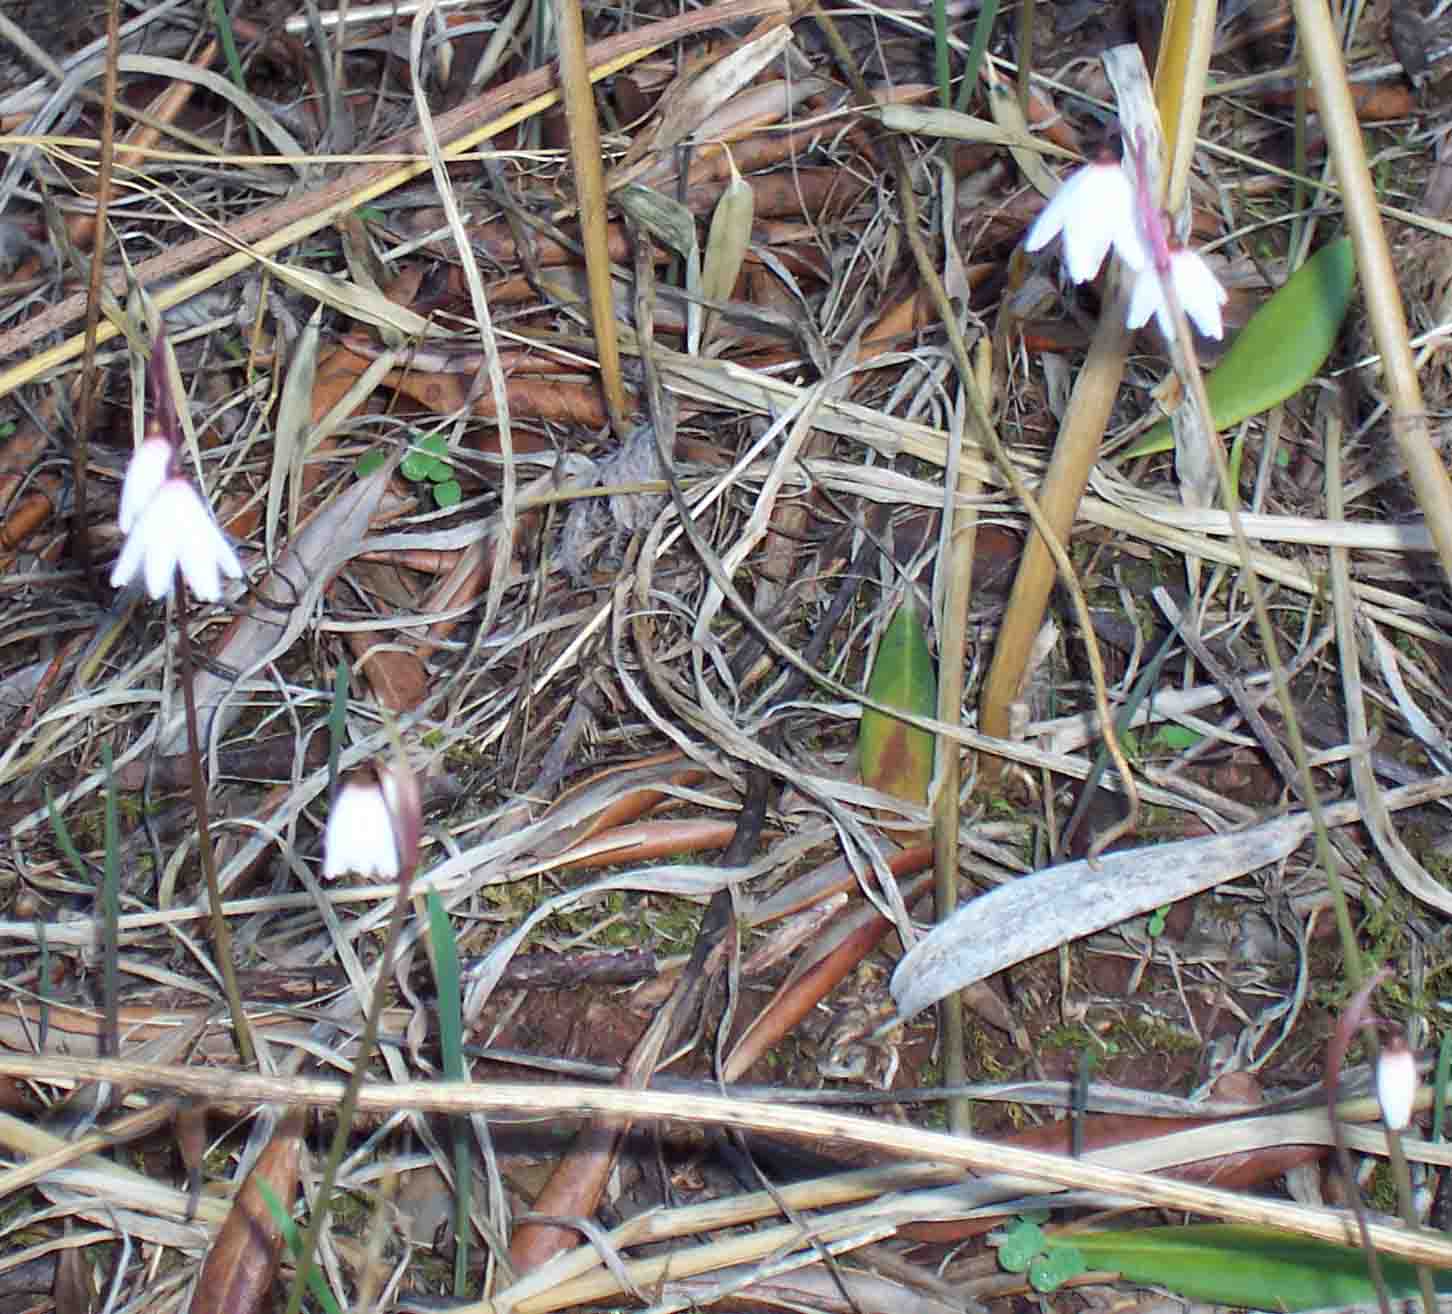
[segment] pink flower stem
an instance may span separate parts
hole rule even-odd
[[[186,718],[187,742],[193,803],[197,821],[198,851],[207,890],[214,953],[221,976],[233,1026],[233,1038],[241,1061],[248,1069],[256,1065],[255,1050],[237,979],[230,931],[226,921],[208,819],[207,791],[201,764],[200,740],[194,686],[195,666],[188,627],[185,584],[179,566],[175,572],[174,590],[177,602],[175,616],[178,638],[178,657]]]

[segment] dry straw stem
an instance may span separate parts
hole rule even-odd
[[[976,508],[948,499],[942,514],[941,558],[948,568],[938,625],[938,716],[941,721],[958,723],[962,716],[968,623],[977,522]],[[957,743],[935,736],[934,859],[935,918],[941,923],[956,910],[958,889],[961,768],[961,749]],[[963,1085],[967,1075],[962,996],[954,991],[940,1002],[944,1082],[949,1085]],[[954,487],[962,498],[975,498],[982,488],[964,460],[962,419],[949,465],[945,470],[945,488]],[[978,343],[976,358],[978,385],[985,397],[991,396],[992,367],[990,338]],[[967,1133],[971,1127],[971,1103],[959,1097],[948,1103],[949,1128],[955,1133]],[[954,214],[945,194],[945,224]]]
[[[401,166],[391,162],[362,164],[322,188],[251,215],[134,266],[134,279],[147,288],[172,278],[181,280],[153,293],[159,309],[168,308],[248,268],[253,259],[249,246],[270,255],[334,222],[339,216],[395,189],[430,170],[430,161],[422,158]],[[435,130],[445,157],[457,156],[558,102],[554,68],[534,71],[465,103],[436,121]],[[677,39],[747,18],[787,15],[781,0],[724,0],[713,7],[647,25],[597,43],[591,49],[592,79],[599,80],[630,66]],[[0,360],[23,353],[39,338],[70,325],[85,312],[86,294],[76,293],[0,337]],[[0,397],[81,353],[83,342],[78,335],[0,372]],[[378,154],[419,154],[422,139],[412,130],[380,144]],[[125,296],[126,280],[118,271],[108,283],[115,295]],[[117,330],[108,321],[101,323],[97,340],[109,340]],[[203,266],[194,276],[180,277]]]
[[[607,230],[607,201],[598,122],[589,69],[585,33],[579,0],[554,0],[560,56],[560,72],[588,284],[590,312],[608,414],[617,439],[623,442],[627,434],[628,409],[621,370]]]
[[[1430,435],[1396,272],[1380,216],[1374,184],[1369,171],[1361,130],[1343,65],[1336,32],[1324,0],[1292,0],[1306,61],[1316,86],[1318,103],[1336,171],[1374,340],[1380,353],[1392,415],[1391,427],[1448,580],[1452,580],[1452,482]]]
[[[1126,327],[1127,289],[1117,266],[1110,272],[1105,305],[1058,433],[1053,455],[1039,492],[1039,505],[1047,522],[1061,541],[1067,538],[1077,515],[1082,513],[1083,498],[1122,379],[1131,334]],[[986,734],[1002,739],[1009,735],[1011,705],[1017,699],[1055,578],[1055,568],[1046,539],[1035,530],[1027,541],[1004,614],[980,702],[980,726]]]
[[[419,1082],[363,1085],[358,1094],[357,1111],[425,1110],[453,1115],[519,1113],[532,1117],[601,1116],[642,1120],[659,1119],[837,1141],[842,1144],[978,1173],[1002,1173],[1058,1187],[1102,1191],[1146,1204],[1283,1230],[1339,1244],[1356,1244],[1352,1219],[1342,1214],[1190,1184],[1091,1162],[837,1113],[722,1097],[587,1086]],[[109,1081],[126,1088],[153,1088],[237,1104],[277,1103],[333,1109],[343,1100],[344,1082],[308,1078],[275,1078],[243,1073],[111,1060],[0,1055],[0,1072],[34,1081]],[[1371,1239],[1381,1253],[1452,1268],[1452,1240],[1381,1224],[1370,1227]]]
[[[1215,33],[1216,5],[1213,0],[1169,0],[1154,77],[1155,94],[1164,133],[1166,150],[1165,207],[1172,216],[1180,214],[1188,199],[1188,188]]]

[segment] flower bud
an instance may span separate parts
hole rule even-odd
[[[341,786],[331,808],[325,832],[323,877],[333,879],[350,872],[367,878],[395,879],[400,871],[399,848],[390,796],[397,792],[383,785],[390,777],[368,770],[354,774]]]
[[[1376,1074],[1377,1094],[1386,1126],[1393,1131],[1401,1131],[1410,1123],[1418,1088],[1418,1077],[1415,1057],[1411,1051],[1404,1036],[1397,1034],[1384,1043],[1377,1063]]]

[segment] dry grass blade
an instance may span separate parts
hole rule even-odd
[[[112,1243],[113,1303],[182,1314],[209,1254],[201,1302],[266,1305],[288,1258],[238,1194],[277,1117],[316,1118],[332,1154],[306,1206],[282,1183],[341,1306],[387,1309],[452,1288],[482,1314],[760,1305],[1006,1314],[1024,1279],[996,1272],[986,1232],[1020,1210],[1173,1209],[1344,1240],[1340,1212],[1288,1204],[1276,1173],[1313,1175],[1328,1142],[1317,1037],[1364,956],[1393,969],[1375,1006],[1425,1051],[1443,984],[1451,608],[1431,557],[1437,539],[1395,453],[1369,323],[1353,308],[1270,415],[1237,412],[1232,481],[1194,507],[1152,427],[1171,397],[1161,337],[1130,344],[1121,275],[1068,285],[1059,248],[1024,241],[1069,158],[1103,160],[1102,25],[1040,21],[1015,70],[972,77],[986,122],[918,112],[955,35],[866,0],[819,15],[748,0],[672,15],[570,4],[563,76],[543,0],[466,14],[443,2],[311,12],[289,35],[233,15],[232,97],[160,80],[180,63],[209,68],[213,0],[161,0],[149,22],[120,27],[115,112],[158,136],[120,142],[94,350],[97,406],[85,521],[105,577],[157,462],[132,479],[126,413],[145,417],[142,357],[163,325],[183,455],[159,473],[199,487],[250,580],[174,632],[159,609],[85,597],[75,547],[73,474],[49,435],[69,431],[92,193],[100,152],[100,6],[55,33],[44,0],[20,0],[42,82],[25,89],[0,58],[0,131],[14,149],[0,179],[0,586],[0,943],[0,1135],[10,1268]],[[1161,75],[1170,203],[1189,243],[1228,290],[1223,327],[1252,356],[1300,327],[1256,309],[1287,282],[1309,235],[1344,259],[1343,187],[1293,188],[1323,167],[1315,131],[1294,140],[1290,20],[1176,0],[1166,29],[1133,34]],[[1448,299],[1434,101],[1416,103],[1383,53],[1387,0],[1354,6],[1342,69],[1406,117],[1354,123],[1375,156],[1385,222],[1432,416],[1448,408],[1437,364]],[[418,863],[410,883],[386,875],[396,836],[337,870],[356,779],[395,739],[419,768]],[[731,948],[688,1038],[663,1039],[706,903]],[[934,601],[896,681],[881,681],[888,614],[904,594]],[[893,784],[882,758],[932,737],[937,795]],[[200,698],[209,764],[190,797],[176,694]],[[1130,847],[1077,863],[1135,789],[1145,800]],[[1388,1252],[1446,1263],[1445,1239],[1378,1227]],[[966,988],[965,1027],[900,1016],[902,1011]],[[1327,886],[1345,875],[1353,940],[1327,943]],[[1345,391],[1332,421],[1309,405],[1313,368]],[[1376,1126],[1347,1135],[1352,1153],[1398,1162]],[[1334,850],[1306,842],[1314,800],[1330,807]],[[619,336],[620,363],[591,335],[586,298]],[[1135,143],[1157,116],[1147,95],[1124,116]],[[1409,1141],[1411,1159],[1449,1167],[1446,1145]],[[640,384],[649,422],[614,432]],[[1183,329],[1169,359],[1197,397]],[[1452,10],[1426,21],[1432,52],[1452,30]],[[1118,728],[1125,756],[1109,770],[1098,745]],[[65,1142],[48,1117],[98,1119]],[[939,908],[955,918],[927,926],[928,863]],[[97,1113],[98,1080],[126,1111]],[[107,823],[108,755],[121,824]],[[118,1029],[125,1063],[96,1055]]]
[[[640,1119],[663,1118],[826,1139],[944,1166],[1020,1176],[1059,1187],[1101,1191],[1150,1204],[1280,1229],[1343,1244],[1353,1241],[1351,1221],[1343,1214],[1169,1180],[1090,1162],[1022,1150],[974,1138],[955,1137],[861,1117],[723,1097],[583,1086],[429,1083],[366,1084],[359,1090],[358,1111],[426,1109],[449,1114],[516,1111]],[[286,1103],[334,1108],[343,1100],[342,1082],[307,1078],[286,1079],[119,1061],[40,1058],[0,1055],[0,1072],[46,1080],[109,1080],[121,1086],[147,1085],[221,1101]],[[1382,1253],[1452,1268],[1452,1242],[1427,1233],[1410,1234],[1399,1228],[1377,1223],[1369,1229],[1373,1241]],[[940,1213],[945,1202],[923,1202],[928,1210]]]
[[[390,162],[361,165],[324,187],[239,222],[224,233],[209,232],[188,243],[137,264],[133,276],[146,286],[189,275],[157,294],[157,304],[166,309],[251,266],[252,253],[227,254],[234,245],[250,245],[269,255],[323,228],[340,215],[401,186],[430,169],[427,160],[399,166]],[[436,124],[437,137],[449,155],[461,154],[554,102],[552,69],[524,75],[503,88],[487,92],[449,113]],[[781,12],[780,0],[725,0],[709,9],[658,22],[598,43],[592,49],[591,76],[598,79],[638,61],[660,45],[734,20]],[[40,314],[22,329],[0,334],[0,361],[23,351],[40,335],[69,325],[82,313],[85,298],[75,294]],[[80,353],[79,337],[33,355],[0,373],[0,397]],[[380,155],[416,155],[419,144],[411,131],[379,144]],[[121,278],[113,277],[109,285],[119,296],[123,289]],[[102,324],[98,337],[106,341],[114,330]],[[190,272],[209,262],[214,262],[200,275]]]
[[[553,0],[560,53],[560,75],[568,129],[578,211],[589,287],[589,304],[606,405],[617,440],[625,441],[631,408],[625,396],[614,310],[613,276],[607,241],[606,186],[599,131],[579,0]]]

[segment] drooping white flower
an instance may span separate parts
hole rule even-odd
[[[378,779],[366,774],[353,777],[342,785],[332,806],[325,830],[323,877],[332,879],[350,872],[372,879],[391,879],[399,876],[400,862],[394,817],[398,799],[391,773],[384,770]]]
[[[1224,335],[1221,308],[1228,295],[1202,256],[1186,248],[1176,248],[1170,252],[1169,275],[1177,297],[1186,315],[1206,337],[1218,340]],[[1175,331],[1159,273],[1150,263],[1137,272],[1127,316],[1128,328],[1137,329],[1144,325],[1153,313],[1167,340],[1173,340]]]
[[[1385,1123],[1390,1130],[1400,1131],[1410,1123],[1419,1084],[1415,1057],[1403,1037],[1394,1035],[1383,1047],[1377,1061],[1376,1076],[1377,1093]]]
[[[1103,162],[1084,166],[1067,178],[1030,227],[1024,246],[1030,251],[1038,250],[1062,233],[1064,261],[1071,278],[1079,284],[1095,278],[1111,245],[1131,269],[1142,270],[1149,260],[1136,218],[1134,188],[1129,178],[1118,163]]]
[[[133,505],[129,510],[132,523],[110,578],[113,587],[125,587],[143,570],[146,589],[153,601],[164,597],[171,587],[178,566],[191,592],[200,600],[213,603],[221,596],[221,574],[240,579],[244,571],[232,547],[194,486],[183,476],[168,477],[139,510]]]
[[[170,441],[160,436],[153,436],[145,439],[136,450],[126,472],[119,505],[118,522],[122,533],[129,535],[144,508],[160,490],[170,473],[175,451]]]

